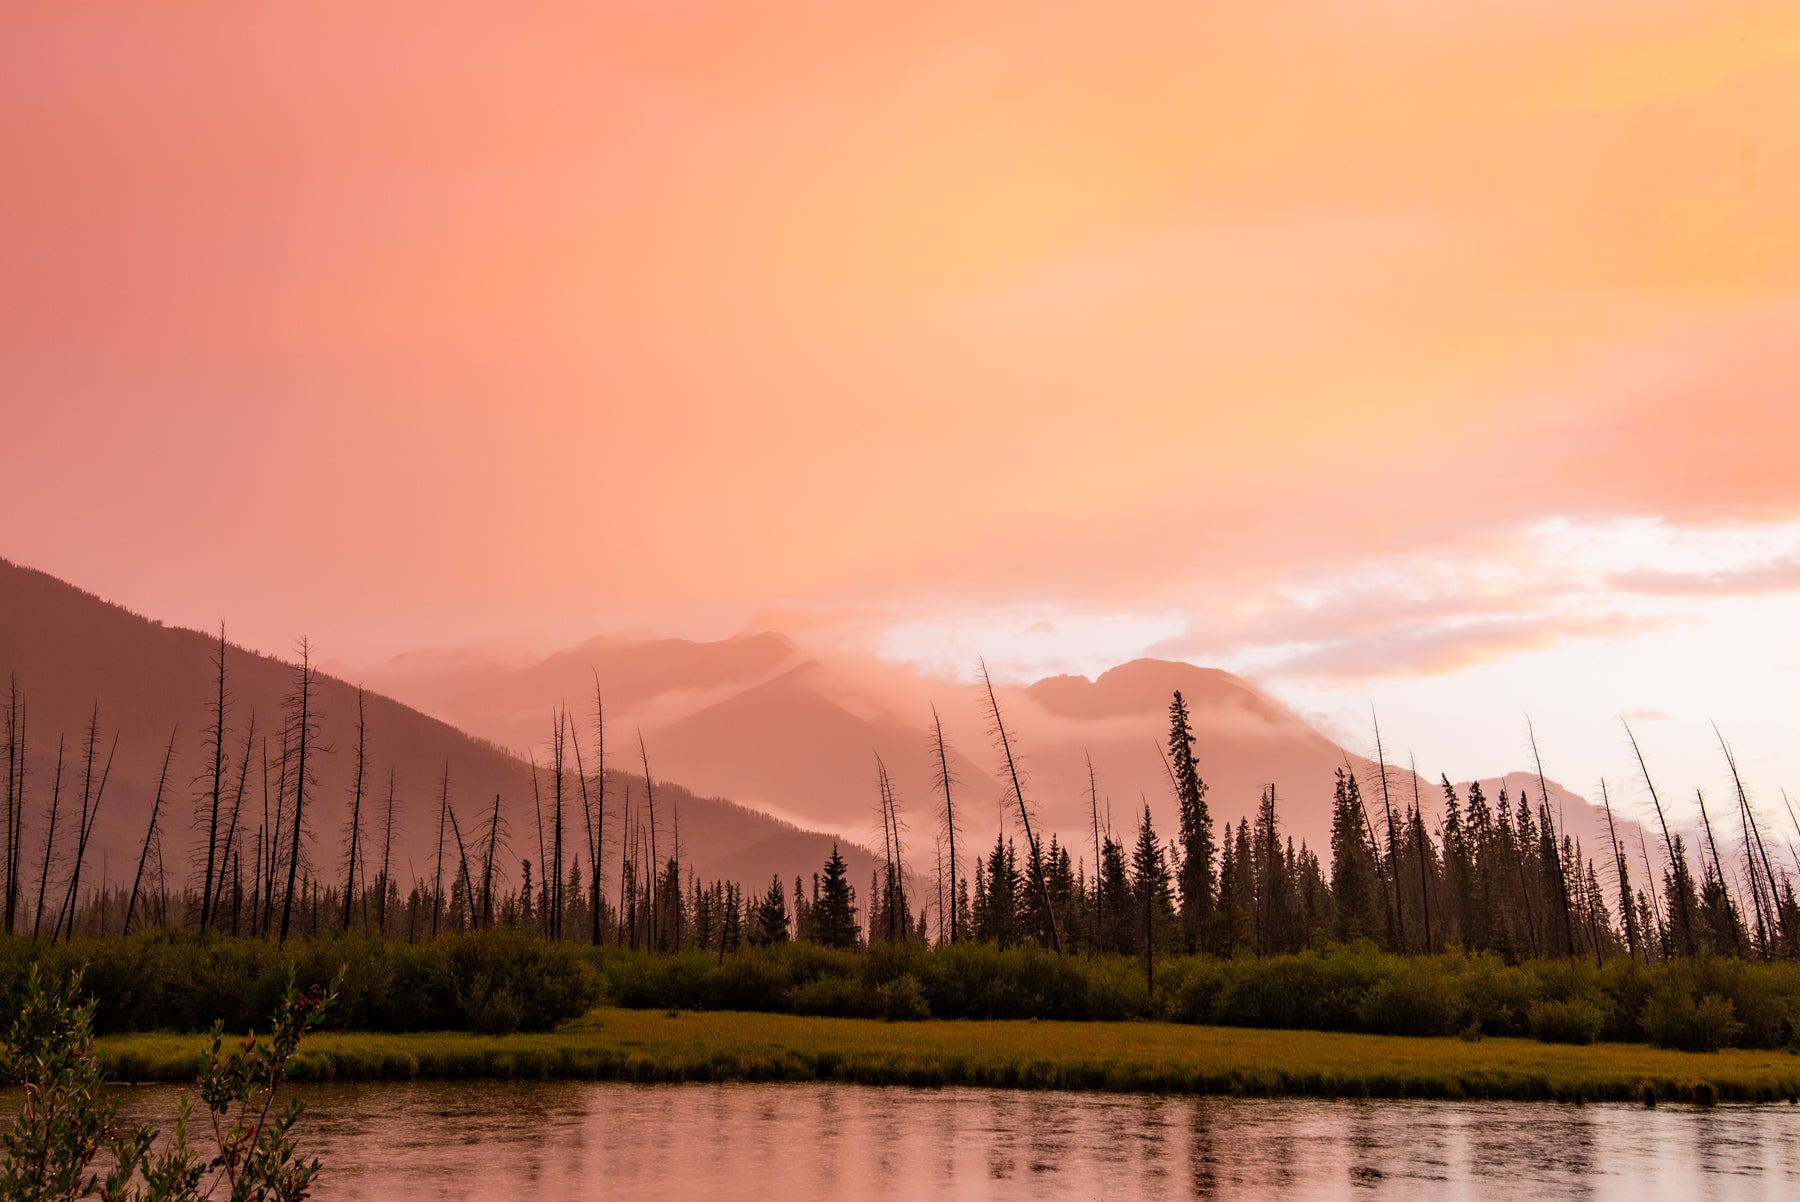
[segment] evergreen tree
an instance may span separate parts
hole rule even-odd
[[[1237,845],[1232,836],[1232,825],[1227,822],[1220,841],[1222,849],[1218,875],[1219,883],[1213,922],[1211,951],[1227,959],[1250,947],[1252,922],[1243,893],[1244,873],[1240,871],[1237,856]]]
[[[835,842],[833,852],[826,862],[818,906],[814,913],[815,940],[823,946],[838,948],[854,948],[860,942],[853,891],[847,880],[847,867]]]
[[[1023,884],[1017,865],[1014,846],[1002,836],[997,836],[996,843],[986,862],[987,897],[985,910],[977,925],[977,938],[1006,948],[1017,942],[1019,935],[1018,903]]]
[[[756,907],[752,925],[751,943],[762,948],[789,941],[789,919],[780,876],[775,873],[767,892]]]
[[[1132,919],[1132,892],[1127,873],[1124,849],[1109,833],[1103,841],[1101,855],[1102,861],[1096,884],[1100,914],[1100,950],[1125,955],[1133,955],[1138,945],[1137,928]]]
[[[1336,774],[1332,829],[1332,892],[1336,913],[1336,937],[1344,941],[1373,937],[1383,929],[1381,918],[1380,884],[1372,852],[1365,836],[1366,821],[1358,783],[1354,776],[1339,768]]]
[[[1147,977],[1152,970],[1150,966],[1156,954],[1168,951],[1176,928],[1173,885],[1164,851],[1154,832],[1150,809],[1146,803],[1143,812],[1137,840],[1132,855],[1132,915],[1146,964]]]
[[[1211,816],[1205,799],[1207,788],[1200,776],[1194,756],[1195,740],[1186,703],[1179,691],[1174,692],[1170,707],[1169,756],[1179,810],[1179,884],[1181,900],[1181,929],[1185,950],[1194,951],[1206,946],[1216,890],[1214,875],[1214,848]]]

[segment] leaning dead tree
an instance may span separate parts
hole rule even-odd
[[[40,867],[40,880],[37,893],[32,935],[34,940],[40,936],[45,909],[47,884],[51,867],[55,858],[56,836],[60,807],[61,785],[65,759],[65,737],[59,736],[48,821]]]
[[[1541,757],[1535,738],[1535,731],[1528,716],[1527,719],[1529,743],[1533,754],[1540,791],[1540,805],[1543,825],[1548,828],[1547,842],[1552,854],[1552,863],[1557,889],[1557,898],[1562,912],[1566,955],[1572,960],[1576,955],[1573,912],[1567,886],[1567,869],[1562,859],[1561,845],[1548,803],[1547,792]]]
[[[1007,731],[990,675],[984,661],[979,661],[981,680],[996,746],[1002,755],[1012,797],[1015,801],[1028,846],[1032,887],[1039,893],[1052,950],[1061,952],[1061,944],[1039,845],[1031,825],[1029,807],[1023,793],[1021,776],[1012,740]]]
[[[657,827],[655,813],[653,781],[645,743],[640,729],[637,733],[640,750],[640,756],[645,782],[649,848],[650,880],[654,882],[657,870],[657,858],[656,839]],[[656,906],[650,905],[648,915],[648,942],[653,949],[656,945]]]
[[[942,806],[939,816],[939,829],[948,847],[949,888],[948,911],[949,940],[954,944],[961,936],[958,927],[958,894],[959,862],[956,846],[958,827],[952,795],[955,778],[948,763],[947,749],[939,714],[932,705],[933,743],[937,765],[933,783],[942,800]],[[940,921],[945,913],[940,902]]]
[[[1678,863],[1674,845],[1659,798],[1648,772],[1641,750],[1627,721],[1621,719],[1658,816],[1670,862],[1677,886],[1686,866]],[[1691,957],[1696,952],[1693,918],[1688,909],[1686,891],[1678,887],[1672,891],[1680,908],[1680,918],[1685,954]],[[1649,883],[1653,896],[1655,891],[1653,878]]]
[[[177,731],[172,729],[163,760],[149,821],[124,918],[121,934],[129,936],[144,873],[153,841],[157,839],[157,824]]]
[[[77,824],[77,839],[73,866],[59,919],[59,926],[65,939],[73,937],[81,874],[89,842],[100,808],[118,744],[117,731],[97,785],[92,778],[99,732],[98,708],[96,704],[90,721],[84,756],[83,790]],[[52,939],[57,937],[57,928],[53,928]]]
[[[1388,865],[1393,887],[1393,915],[1397,947],[1404,951],[1406,944],[1403,907],[1401,901],[1397,830],[1390,798],[1388,773],[1378,720],[1371,706],[1371,717],[1376,747],[1380,783],[1388,836]]]
[[[439,914],[442,909],[442,890],[443,860],[449,808],[449,788],[450,778],[449,763],[446,759],[440,792],[440,812],[437,839],[436,866],[434,875],[431,932],[433,939],[438,935]]]

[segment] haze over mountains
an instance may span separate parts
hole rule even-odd
[[[583,695],[597,674],[606,686],[609,717],[625,728],[641,728],[664,772],[700,793],[716,793],[810,826],[875,825],[877,753],[881,756],[913,818],[913,862],[929,857],[935,753],[930,736],[934,707],[950,747],[964,831],[980,844],[991,843],[1007,796],[980,688],[941,680],[871,657],[813,656],[779,633],[760,632],[712,642],[599,638],[528,664],[508,664],[463,652],[411,653],[366,671],[381,688],[465,729],[512,747],[542,746],[549,730],[544,698]],[[1140,658],[1092,678],[1066,675],[996,688],[1016,749],[1022,749],[1029,795],[1045,825],[1092,859],[1089,762],[1093,767],[1102,825],[1132,831],[1147,801],[1161,835],[1173,837],[1175,817],[1163,755],[1171,694],[1179,688],[1187,701],[1198,740],[1196,754],[1217,824],[1251,813],[1264,786],[1275,783],[1285,830],[1316,848],[1328,847],[1333,776],[1347,765],[1367,783],[1380,780],[1372,759],[1348,751],[1250,683],[1229,673],[1178,662]],[[1397,769],[1387,748],[1394,805],[1419,799],[1429,817],[1442,812],[1442,785]],[[1589,846],[1602,823],[1586,801],[1550,780],[1548,796]],[[1526,783],[1523,773],[1482,781],[1490,798]]]
[[[117,754],[94,831],[83,880],[99,880],[103,857],[112,883],[135,868],[166,742],[176,735],[165,806],[170,878],[183,877],[190,847],[198,846],[191,818],[208,761],[203,743],[210,720],[217,635],[179,629],[131,613],[45,574],[0,560],[0,690],[15,676],[26,702],[30,768],[25,863],[35,866],[42,852],[59,734],[65,737],[64,807],[80,792],[80,752],[90,716],[98,705],[102,760],[117,735]],[[403,892],[415,877],[432,877],[440,783],[447,766],[453,805],[466,824],[503,794],[503,822],[510,833],[506,875],[516,887],[522,858],[540,864],[529,766],[496,746],[372,690],[366,698],[370,790],[379,798],[393,767],[400,801],[394,875]],[[683,858],[705,879],[736,879],[761,888],[776,871],[788,878],[824,863],[833,839],[668,782],[651,749],[660,832],[669,841],[678,815]],[[356,686],[320,673],[314,698],[326,753],[315,758],[317,785],[308,794],[312,868],[328,880],[341,876],[342,832],[349,815],[356,735]],[[243,827],[251,833],[262,818],[261,752],[265,738],[278,779],[283,699],[293,686],[293,665],[231,646],[227,653],[229,700],[227,747],[233,791],[252,715],[256,724],[256,747],[244,799]],[[610,758],[608,824],[616,833],[627,785],[635,806],[643,806],[643,782],[617,742]],[[874,862],[848,830],[843,852],[857,881],[867,881]],[[585,750],[592,748],[591,691],[569,700]],[[59,848],[70,833],[72,820],[65,810],[58,834]],[[546,727],[553,697],[542,703]],[[616,858],[605,875],[616,884]],[[578,825],[566,836],[579,845]]]
[[[930,877],[935,823],[933,706],[943,725],[968,852],[1015,828],[979,689],[865,657],[812,658],[784,635],[763,632],[712,642],[599,638],[534,662],[508,665],[474,653],[409,652],[366,672],[371,792],[379,796],[392,766],[402,804],[394,870],[401,883],[431,875],[438,787],[447,764],[458,814],[474,816],[501,793],[514,884],[521,858],[539,862],[528,756],[544,768],[553,710],[566,701],[588,749],[596,677],[607,705],[610,822],[616,835],[626,787],[641,806],[636,737],[641,731],[657,782],[659,831],[669,840],[678,811],[684,857],[700,875],[757,883],[813,872],[841,836],[854,881],[868,881],[876,832],[876,755],[892,773],[908,828],[909,869]],[[1227,673],[1170,661],[1133,660],[1091,679],[1065,675],[997,689],[1039,822],[1091,861],[1090,760],[1102,823],[1127,839],[1147,803],[1165,840],[1177,831],[1163,754],[1170,694],[1179,688],[1188,701],[1217,826],[1252,812],[1262,788],[1274,781],[1286,833],[1322,851],[1328,847],[1333,775],[1347,764],[1364,780],[1371,814],[1380,822],[1379,778],[1368,758],[1347,751],[1251,684]],[[116,881],[141,841],[164,742],[177,730],[166,824],[172,872],[194,844],[191,813],[203,771],[216,635],[161,626],[44,574],[0,561],[0,678],[16,674],[29,706],[32,814],[25,841],[31,859],[40,851],[58,733],[66,737],[65,801],[90,712],[99,704],[103,752],[117,733],[120,745],[88,862]],[[312,865],[329,879],[339,868],[355,747],[356,686],[321,673],[315,703],[323,721],[316,787],[309,795]],[[252,714],[259,732],[243,804],[247,831],[261,819],[261,743],[279,760],[281,704],[293,684],[293,665],[234,647],[227,653],[231,702],[227,751],[235,771]],[[1597,852],[1601,820],[1583,800],[1551,782],[1549,795],[1575,835]],[[1441,812],[1441,787],[1389,767],[1395,805],[1419,799],[1433,824]]]

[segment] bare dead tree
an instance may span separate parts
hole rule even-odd
[[[125,914],[121,935],[129,935],[131,922],[134,915],[143,875],[153,841],[157,835],[157,823],[176,737],[176,731],[172,729],[163,760],[148,826]]]
[[[1754,840],[1756,851],[1751,864],[1751,876],[1754,887],[1756,859],[1760,858],[1769,889],[1771,908],[1780,921],[1782,937],[1791,947],[1795,941],[1795,934],[1790,930],[1787,910],[1781,906],[1779,892],[1762,837],[1740,775],[1734,753],[1714,722],[1714,730],[1731,771],[1745,824],[1748,828],[1747,841]]]
[[[343,891],[343,905],[340,930],[349,930],[353,901],[356,895],[356,873],[360,848],[362,807],[366,780],[366,721],[365,708],[366,690],[359,685],[357,691],[357,742],[352,787],[352,807],[348,833],[347,858]]]
[[[1702,791],[1696,788],[1696,799],[1702,819],[1707,843],[1712,855],[1712,867],[1708,876],[1703,853],[1701,859],[1704,879],[1709,880],[1716,876],[1729,915],[1733,909],[1733,903],[1728,886],[1728,881],[1712,830]],[[1741,929],[1734,914],[1731,922],[1734,941],[1733,954],[1741,957],[1743,950],[1741,943]],[[1761,937],[1761,920],[1760,899],[1753,898],[1755,919],[1757,923],[1759,941]]]
[[[382,865],[378,880],[380,915],[379,929],[383,938],[387,938],[388,898],[390,889],[392,844],[396,809],[396,772],[391,767],[383,810],[383,823],[384,827]]]
[[[446,805],[446,810],[457,849],[460,866],[460,880],[463,886],[463,904],[460,908],[456,906],[454,885],[452,891],[452,910],[455,916],[458,930],[462,930],[462,914],[466,910],[473,926],[473,882],[466,849],[453,807]]]
[[[207,730],[205,747],[210,753],[209,771],[210,785],[203,798],[204,819],[207,830],[199,928],[204,932],[212,920],[215,901],[214,885],[223,785],[226,768],[225,735],[229,698],[227,687],[225,623],[221,621],[215,662],[217,691],[210,705],[213,721]]]
[[[606,779],[605,768],[604,709],[599,679],[595,671],[595,703],[594,726],[595,752],[594,825],[592,837],[591,861],[593,869],[591,885],[591,943],[597,947],[600,942],[600,913],[601,907],[605,827]]]
[[[1601,779],[1603,807],[1606,816],[1615,869],[1617,874],[1620,905],[1630,956],[1635,960],[1639,956],[1638,935],[1638,924],[1632,917],[1633,900],[1628,883],[1628,874],[1625,857],[1620,847],[1606,781]],[[1646,949],[1646,963],[1648,958]]]
[[[552,792],[553,806],[551,839],[552,871],[546,882],[550,888],[551,912],[549,916],[549,934],[552,939],[561,939],[564,914],[564,854],[563,850],[564,826],[566,709],[557,709],[555,716],[551,743],[552,757]]]
[[[48,877],[55,855],[55,838],[59,815],[61,784],[65,755],[65,738],[59,735],[57,757],[53,780],[53,789],[40,873],[32,935],[34,940],[40,936],[42,919],[44,915]]]
[[[590,897],[591,943],[597,946],[599,929],[598,916],[599,881],[600,875],[593,809],[584,762],[581,753],[580,738],[575,738],[573,742],[584,827],[585,846],[590,858]]]
[[[959,862],[956,846],[956,836],[959,830],[952,795],[955,778],[948,763],[947,749],[939,714],[932,704],[933,736],[937,762],[934,785],[942,800],[939,829],[948,846],[949,864],[949,896],[948,923],[950,943],[957,943],[961,937],[957,924],[957,887],[959,872]]]
[[[656,844],[656,825],[653,784],[646,746],[640,728],[637,732],[640,749],[640,756],[645,781],[649,831],[649,862],[651,866],[651,878],[653,883],[658,862]],[[656,942],[656,907],[652,904],[648,912],[649,928],[648,935],[649,945],[654,949]]]
[[[1098,813],[1097,777],[1090,753],[1083,749],[1090,789],[1090,813],[1093,831],[1095,858],[1093,862],[1094,902],[1090,909],[1090,948],[1098,948],[1102,916],[1101,863],[1101,847],[1100,824]]]
[[[5,721],[7,752],[7,765],[5,787],[5,819],[3,929],[9,935],[15,932],[19,891],[20,844],[22,837],[22,814],[24,807],[23,770],[25,759],[24,734],[25,720],[24,707],[16,674],[10,678]]]
[[[539,854],[538,863],[541,889],[546,904],[539,909],[539,924],[548,933],[548,916],[541,911],[548,908],[549,888],[547,883],[543,881],[545,870],[548,864],[539,779],[534,753],[528,753],[531,773],[532,790]]]
[[[679,816],[679,792],[671,800],[673,854],[669,867],[673,895],[670,900],[674,929],[674,951],[680,953],[684,919],[684,909],[681,868],[683,861]]]
[[[482,891],[482,925],[485,929],[493,924],[492,892],[493,886],[493,870],[500,838],[501,795],[496,793],[491,817],[484,858]]]
[[[311,708],[314,674],[310,661],[310,643],[303,637],[300,641],[300,657],[295,685],[297,708],[293,729],[296,752],[296,769],[294,779],[294,807],[289,855],[287,887],[284,893],[279,942],[285,942],[289,932],[296,880],[301,861],[302,838],[305,828],[305,805],[308,787],[314,784],[306,761],[317,737],[318,718]]]
[[[1393,917],[1397,948],[1403,953],[1406,949],[1405,923],[1400,888],[1396,827],[1389,792],[1389,782],[1379,725],[1372,705],[1371,716],[1377,752],[1377,762],[1388,835],[1388,865],[1393,887]]]
[[[1624,727],[1655,807],[1664,836],[1672,873],[1677,874],[1677,882],[1682,869],[1676,863],[1676,855],[1663,808],[1647,770],[1641,750],[1627,720],[1620,718]],[[1692,916],[1688,911],[1685,890],[1676,888],[1676,900],[1681,910],[1681,922],[1686,954],[1690,957],[1696,953]],[[1649,883],[1653,896],[1655,892],[1655,883],[1653,878]]]
[[[1044,910],[1052,950],[1061,953],[1061,941],[1056,925],[1055,909],[1051,901],[1039,846],[1030,822],[1029,807],[1023,793],[1021,776],[1011,739],[1005,727],[1002,712],[984,660],[980,664],[981,681],[996,743],[1002,754],[1013,796],[1027,840],[1030,859],[1031,884],[1038,891]]]
[[[431,935],[434,940],[438,933],[439,914],[442,909],[442,878],[445,837],[449,807],[449,763],[446,759],[440,795],[440,817],[437,840],[436,868],[434,878]]]
[[[1415,825],[1414,837],[1418,853],[1424,932],[1424,950],[1428,956],[1432,951],[1430,908],[1430,879],[1427,862],[1428,840],[1423,818],[1416,761],[1409,756],[1409,768],[1412,780],[1413,794],[1413,814]]]
[[[217,877],[212,890],[212,903],[209,910],[204,904],[200,930],[204,936],[210,924],[216,925],[227,873],[239,835],[241,808],[247,784],[247,779],[256,737],[256,716],[253,710],[250,717],[229,817],[226,824],[218,866]]]
[[[631,841],[629,836],[632,820],[630,785],[628,781],[624,786],[622,833],[620,840],[620,900],[617,914],[618,930],[615,945],[623,945],[626,940],[627,879],[629,868],[628,855]]]
[[[75,916],[79,895],[79,884],[87,848],[104,793],[118,744],[117,731],[97,786],[90,791],[96,742],[98,738],[98,708],[96,704],[91,718],[85,758],[83,794],[77,832],[78,836],[75,857],[61,916],[66,938],[73,938]],[[53,942],[57,934],[53,929]]]
[[[1552,851],[1558,898],[1562,911],[1567,957],[1573,959],[1576,955],[1574,936],[1574,918],[1567,886],[1567,870],[1562,859],[1561,842],[1557,835],[1547,797],[1547,791],[1540,753],[1535,738],[1535,731],[1527,715],[1528,736],[1535,763],[1540,790],[1540,801],[1544,824],[1550,826],[1548,841]]]

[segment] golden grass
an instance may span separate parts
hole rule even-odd
[[[1800,1057],[1785,1051],[1730,1050],[1696,1055],[1635,1044],[1557,1045],[1514,1039],[1465,1040],[1207,1027],[1148,1022],[930,1022],[906,1024],[740,1012],[660,1012],[604,1008],[549,1034],[490,1037],[461,1033],[317,1033],[309,1036],[291,1068],[296,1079],[582,1078],[647,1082],[759,1080],[1222,1094],[1534,1099],[1569,1101],[1795,1101],[1800,1098]],[[99,1042],[109,1076],[132,1080],[185,1080],[197,1073],[199,1037],[164,1034],[110,1036]]]

